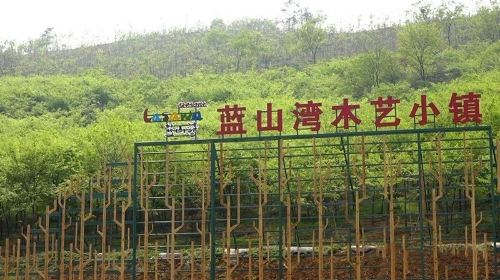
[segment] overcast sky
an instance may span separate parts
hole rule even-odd
[[[62,38],[62,42],[74,45],[112,41],[117,33],[160,31],[169,29],[173,27],[187,27],[208,26],[213,18],[222,18],[226,23],[243,18],[258,18],[277,19],[282,17],[283,0],[127,0],[1,0],[0,11],[0,40],[14,40],[18,42],[23,42],[30,38],[36,38],[48,27],[53,27],[56,34]],[[297,0],[303,7],[307,7],[313,12],[321,12],[328,17],[327,24],[333,24],[339,28],[345,28],[358,25],[358,18],[362,18],[361,25],[369,23],[369,16],[374,14],[376,22],[380,22],[387,18],[392,22],[397,22],[406,18],[405,11],[409,9],[414,0]],[[476,0],[458,0],[470,10],[477,6]],[[429,0],[437,3],[441,0]]]

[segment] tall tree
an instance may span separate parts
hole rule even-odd
[[[302,24],[307,21],[313,19],[312,13],[306,8],[301,7],[300,4],[293,0],[284,0],[284,6],[281,11],[282,11],[284,17],[281,21],[283,28],[286,32],[293,31],[297,28],[298,25]]]
[[[482,40],[487,40],[493,42],[500,40],[500,5],[497,0],[492,0],[489,7],[483,6],[478,10],[476,18],[477,18],[476,27],[477,31],[479,31],[479,38]]]
[[[434,24],[428,23],[416,23],[407,25],[398,33],[399,45],[399,51],[409,66],[413,68],[418,74],[420,79],[426,81],[428,77],[430,69],[435,61],[436,55],[440,52],[443,41],[438,28]]]
[[[254,53],[257,47],[261,40],[261,34],[256,31],[246,30],[242,30],[235,35],[231,40],[230,45],[233,49],[235,53],[236,63],[236,72],[240,72],[241,63],[242,59]]]
[[[312,63],[315,64],[317,59],[317,53],[321,46],[325,43],[326,39],[326,31],[321,26],[323,19],[322,17],[317,17],[307,21],[298,29],[296,34],[297,36],[299,48],[307,55],[309,55]]]
[[[436,18],[440,23],[442,27],[447,41],[448,47],[452,47],[452,34],[456,26],[456,20],[462,15],[464,7],[463,4],[458,4],[454,1],[443,1],[436,11]]]
[[[12,41],[7,41],[3,42],[0,42],[0,76],[8,74],[14,74],[16,65],[19,61],[18,53],[17,52],[15,47],[15,43]]]
[[[412,19],[415,22],[427,22],[427,23],[431,22],[431,21],[433,17],[433,11],[432,7],[430,3],[424,0],[418,0],[413,3],[411,8],[407,13]]]
[[[227,31],[227,27],[221,19],[217,19],[212,21],[210,29],[205,35],[204,38],[208,48],[208,55],[207,60],[211,61],[212,66],[215,68],[218,73],[224,72],[227,68],[227,48],[229,41],[229,35]]]

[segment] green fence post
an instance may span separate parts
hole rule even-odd
[[[495,181],[494,172],[495,168],[498,163],[498,158],[495,159],[495,146],[492,134],[491,126],[488,131],[489,142],[490,158],[490,192],[492,203],[491,201],[492,213],[492,236],[491,236],[493,243],[493,249],[494,275],[493,279],[498,279],[497,275],[498,271],[497,256],[497,236],[496,225],[498,221],[497,215],[496,198],[497,195],[496,190],[496,185],[495,183],[498,178],[498,173]]]
[[[419,211],[420,245],[419,243],[420,249],[420,253],[421,279],[426,279],[425,266],[424,229],[424,218],[425,212],[424,214],[423,204],[426,203],[423,199],[425,191],[425,181],[423,164],[423,160],[421,142],[421,134],[417,132],[417,139],[418,159],[418,163],[419,183],[420,187],[419,188]]]
[[[283,204],[282,200],[283,194],[282,178],[282,174],[281,170],[286,166],[282,160],[282,142],[281,138],[278,142],[278,179],[279,201],[279,235],[278,239],[279,261],[278,275],[278,279],[283,279]],[[283,160],[284,161],[284,157]]]
[[[211,150],[210,167],[211,165],[210,172],[211,189],[210,208],[210,226],[211,244],[210,275],[210,280],[216,280],[216,209],[215,200],[217,194],[216,191],[216,186],[217,184],[215,176],[216,176],[216,168],[217,154],[215,144],[214,142],[211,142],[210,148]]]
[[[135,280],[137,279],[136,271],[137,273],[137,248],[136,244],[137,240],[137,202],[137,182],[138,160],[138,148],[137,144],[134,144],[134,172],[133,177],[132,200],[133,207],[132,228],[132,279]]]

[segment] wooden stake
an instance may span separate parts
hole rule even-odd
[[[158,264],[159,252],[158,241],[155,241],[155,250],[154,267],[154,278],[155,280],[159,280],[159,269]],[[192,250],[194,249],[193,246],[193,241],[192,244]],[[194,262],[194,260],[191,261]],[[193,277],[190,278],[193,279]],[[193,254],[193,251],[192,252]],[[193,276],[193,273],[192,274]]]
[[[406,246],[406,237],[404,234],[402,237],[403,261],[403,280],[407,280],[408,270],[408,252]]]
[[[27,225],[26,233],[24,233],[24,228],[21,234],[25,241],[25,280],[30,280],[30,274],[32,269],[30,265],[31,259],[30,261],[31,253],[30,255],[31,243],[30,245],[31,239],[31,226]]]
[[[469,157],[466,164],[465,173],[465,178],[469,178],[470,178],[470,185],[466,179],[465,188],[466,197],[470,200],[471,216],[471,235],[472,257],[472,261],[473,265],[472,270],[472,276],[473,280],[478,280],[478,263],[477,240],[476,242],[477,234],[477,226],[481,223],[482,219],[482,212],[480,213],[480,217],[478,221],[477,220],[476,212],[475,183],[475,177],[478,175],[474,172],[474,168]]]
[[[287,264],[287,280],[292,280],[292,275],[294,268],[292,264],[292,255],[291,251],[292,241],[293,237],[292,232],[298,225],[301,221],[301,184],[299,183],[297,187],[296,199],[297,203],[297,213],[296,222],[292,222],[292,208],[291,195],[288,195],[285,200],[286,200],[287,210],[287,219],[286,236]],[[296,266],[300,265],[300,252],[298,252],[297,257],[297,261]]]
[[[266,142],[265,152],[265,156],[263,161],[258,161],[258,171],[256,176],[253,171],[253,169],[250,173],[250,177],[257,187],[259,191],[258,204],[258,225],[257,227],[253,221],[253,226],[258,234],[258,249],[259,271],[259,280],[264,280],[264,259],[263,255],[264,231],[264,208],[268,203],[267,168],[267,153],[268,143]]]
[[[233,175],[232,168],[231,164],[230,164],[226,167],[224,163],[225,161],[225,151],[223,147],[223,143],[221,141],[220,145],[219,160],[219,183],[220,181],[219,188],[219,201],[221,205],[225,207],[224,190],[228,187],[230,183],[233,179]]]
[[[21,249],[21,240],[19,239],[17,239],[17,244],[16,249],[17,247],[16,256],[16,262],[15,275],[15,279],[18,280],[19,280],[20,273],[19,269],[20,267]]]
[[[430,164],[430,168],[435,178],[438,183],[438,195],[435,189],[432,190],[432,219],[430,220],[426,218],[426,221],[432,225],[432,235],[433,265],[433,274],[435,280],[439,280],[439,259],[438,250],[440,241],[440,227],[437,216],[437,202],[442,198],[444,193],[443,174],[443,166],[442,152],[441,137],[439,134],[436,138],[435,143],[437,158],[437,168],[433,168],[431,159]]]
[[[93,280],[98,280],[98,275],[97,271],[98,273],[97,256],[96,258],[97,254],[97,251],[94,251],[94,255],[93,268],[94,273],[93,276]]]
[[[499,192],[500,194],[500,164],[497,163],[496,167],[497,185],[497,192]],[[496,144],[496,157],[497,161],[500,159],[500,139],[497,139]]]
[[[106,273],[109,268],[109,263],[107,266],[105,261],[107,258],[107,253],[110,252],[106,250],[107,246],[107,209],[111,206],[111,202],[112,198],[111,199],[112,170],[113,169],[109,168],[103,173],[107,175],[106,181],[100,189],[103,195],[102,206],[102,231],[97,224],[96,232],[101,238],[101,256],[102,258],[101,263],[100,280],[105,280],[106,276]],[[100,177],[98,177],[98,185],[102,184],[101,183]]]
[[[439,280],[439,258],[438,254],[439,236],[439,229],[437,217],[437,201],[443,196],[436,196],[436,191],[434,188],[432,191],[432,218],[431,220],[427,219],[426,218],[427,222],[431,223],[432,227],[432,236],[433,240],[432,244],[433,256],[433,272],[434,278],[435,280]]]
[[[468,243],[468,227],[466,224],[465,229],[465,250],[464,248],[465,252],[465,257],[468,257],[468,246],[469,248]]]
[[[395,230],[394,207],[394,192],[393,188],[397,182],[397,177],[400,172],[400,165],[392,163],[392,161],[389,157],[387,151],[387,147],[385,144],[383,153],[384,155],[384,193],[383,193],[385,200],[389,202],[389,224],[390,254],[391,258],[390,269],[391,280],[396,280],[396,251]]]
[[[117,211],[117,206],[118,202],[116,192],[114,193],[113,212],[113,220],[119,229],[120,233],[120,264],[118,268],[119,274],[119,280],[125,280],[125,271],[126,267],[125,263],[126,259],[130,252],[130,242],[128,239],[130,235],[127,230],[126,223],[126,212],[128,208],[132,205],[131,178],[129,178],[125,186],[127,190],[128,196],[126,201],[121,201],[121,216],[118,220]]]
[[[39,271],[37,266],[36,268],[37,272],[42,279],[47,280],[49,279],[49,263],[52,259],[51,255],[49,255],[50,247],[50,215],[57,210],[57,200],[54,200],[52,209],[46,205],[45,218],[45,226],[42,226],[41,217],[38,220],[38,226],[44,235],[44,267],[43,272]]]
[[[89,220],[95,216],[92,214],[93,204],[93,188],[90,188],[89,207],[89,211],[90,212],[86,213],[86,195],[84,191],[81,192],[81,195],[76,195],[76,197],[80,202],[80,234],[79,247],[76,246],[76,241],[74,246],[75,251],[79,254],[79,270],[78,279],[84,279],[84,270],[86,265],[89,264],[90,260],[85,260],[85,223]],[[92,244],[90,244],[89,251],[89,256],[92,251]]]
[[[231,223],[231,197],[229,196],[226,197],[226,229],[225,233],[226,241],[225,251],[226,259],[226,279],[228,280],[232,279],[231,273],[232,274],[239,264],[239,252],[237,252],[237,259],[235,265],[231,265],[231,256],[230,252],[231,248],[231,233],[239,226],[241,218],[241,213],[240,208],[241,210],[240,197],[240,179],[238,176],[237,181],[237,191],[236,196],[237,202],[236,206],[237,212],[237,221],[233,226]]]
[[[383,229],[383,242],[382,253],[382,257],[384,261],[387,259],[387,233],[386,235],[387,230],[385,226]]]
[[[253,278],[252,263],[252,258],[253,260],[252,252],[252,243],[250,239],[248,242],[248,245],[249,252],[248,257],[249,255],[248,261],[248,279],[255,279]]]
[[[355,208],[356,213],[355,218],[355,223],[356,255],[355,270],[356,268],[356,280],[361,280],[362,275],[361,260],[361,246],[362,240],[361,231],[360,210],[360,206],[361,202],[368,198],[367,196],[360,198],[358,192],[356,192],[355,197]],[[363,256],[364,254],[364,249],[363,251]],[[385,230],[384,233],[385,235]]]
[[[330,244],[330,280],[333,280],[334,278],[334,269],[333,252],[333,237],[331,237]]]
[[[9,239],[7,238],[5,242],[5,254],[2,258],[1,253],[2,255],[1,245],[0,248],[0,260],[4,261],[3,262],[4,277],[3,278],[4,280],[8,280],[10,268],[9,267],[9,259],[10,251],[9,253],[10,248]]]
[[[175,249],[176,245],[175,240],[175,235],[184,227],[185,221],[185,186],[183,181],[182,185],[181,198],[181,224],[176,227],[175,222],[176,224],[176,219],[175,215],[176,211],[176,202],[174,197],[172,197],[170,205],[167,205],[171,212],[171,233],[169,234],[170,238],[170,279],[175,279],[175,276],[178,272],[179,268],[183,266],[184,262],[183,254],[180,254],[180,263],[176,268],[175,263]]]
[[[207,210],[209,205],[210,199],[210,193],[209,189],[210,181],[210,150],[211,148],[209,143],[208,145],[206,157],[204,160],[204,165],[202,173],[197,182],[197,185],[201,188],[202,192],[201,199],[201,228],[197,221],[196,226],[197,230],[200,235],[201,242],[200,247],[201,271],[200,275],[202,280],[206,280],[206,232],[207,214]]]
[[[190,278],[192,280],[196,280],[195,277],[195,265],[194,267],[195,261],[195,254],[194,245],[194,241],[191,241],[191,252],[190,257],[191,255],[190,264],[191,273]],[[159,280],[157,279],[155,278],[155,280]]]
[[[323,166],[322,155],[317,151],[316,144],[316,138],[313,138],[313,156],[314,160],[313,171],[313,199],[315,203],[317,208],[318,218],[318,279],[324,279],[323,272],[324,274],[324,264],[323,245],[324,233],[328,224],[328,220],[324,225],[324,204],[323,206],[324,197],[323,188],[326,184],[327,178],[323,171]],[[313,242],[313,259],[314,257],[314,240]]]
[[[69,280],[73,280],[73,275],[74,277],[73,272],[73,243],[70,243],[70,253],[69,266],[68,270]]]
[[[141,177],[140,190],[140,206],[143,211],[144,215],[144,232],[143,236],[144,240],[143,252],[144,256],[143,263],[144,276],[144,280],[149,280],[149,237],[151,229],[149,223],[150,195],[152,187],[156,184],[157,176],[156,174],[153,175],[153,179],[151,183],[147,182],[149,177],[147,166],[144,173]]]
[[[65,254],[65,234],[66,230],[72,226],[72,220],[70,216],[69,218],[69,222],[70,223],[66,224],[66,205],[68,197],[68,194],[58,195],[58,203],[61,213],[61,221],[60,244],[60,251],[59,255],[64,256]],[[65,258],[60,256],[59,265],[59,279],[65,279]]]
[[[487,233],[484,233],[483,236],[483,247],[484,245],[483,254],[483,259],[485,267],[484,266],[485,271],[484,280],[489,280],[489,245],[487,241]]]

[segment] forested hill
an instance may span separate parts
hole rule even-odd
[[[48,28],[39,38],[20,44],[9,42],[0,43],[0,75],[29,75],[78,74],[90,69],[100,68],[110,76],[126,77],[149,75],[162,78],[178,75],[183,76],[201,71],[213,73],[238,72],[284,66],[301,67],[319,61],[373,51],[380,49],[395,51],[399,48],[398,34],[406,24],[391,25],[386,23],[378,24],[370,23],[364,31],[338,30],[333,26],[326,25],[324,16],[314,15],[304,8],[294,6],[293,1],[285,1],[285,12],[280,20],[246,19],[227,24],[220,20],[213,20],[210,26],[187,30],[181,29],[145,34],[125,34],[113,43],[69,49],[60,44],[54,29]],[[421,6],[415,7],[411,17],[413,22],[423,22],[434,25],[443,39],[443,47],[458,48],[464,45],[481,42],[496,42],[500,36],[500,8],[494,2],[490,5],[482,7],[473,15],[466,15],[462,6],[444,1],[440,7]]]
[[[493,5],[480,9],[476,15],[466,16],[456,7],[445,7],[440,10],[418,9],[414,22],[399,26],[390,26],[357,33],[337,32],[322,25],[322,18],[300,10],[279,24],[264,20],[246,20],[227,25],[216,19],[209,28],[195,30],[179,30],[158,34],[132,35],[107,45],[67,49],[60,47],[50,28],[40,38],[21,45],[8,43],[0,48],[0,219],[42,210],[69,178],[92,175],[106,163],[130,159],[135,141],[164,140],[164,130],[157,125],[145,124],[141,118],[144,108],[162,112],[174,109],[178,101],[209,101],[209,107],[203,110],[204,120],[201,124],[201,138],[213,138],[219,126],[217,109],[225,104],[241,104],[247,107],[246,121],[255,120],[255,112],[271,101],[286,112],[285,123],[293,123],[291,112],[296,101],[315,100],[324,104],[322,132],[331,130],[332,107],[346,96],[364,108],[359,112],[364,124],[372,123],[373,111],[368,102],[376,97],[392,95],[402,100],[398,112],[407,120],[412,105],[424,91],[443,113],[437,122],[444,126],[452,125],[447,110],[451,92],[480,92],[483,123],[492,126],[497,135],[500,131],[500,49],[499,6]],[[284,133],[295,133],[288,124]],[[400,126],[409,127],[406,120]],[[249,129],[250,136],[256,132]]]

